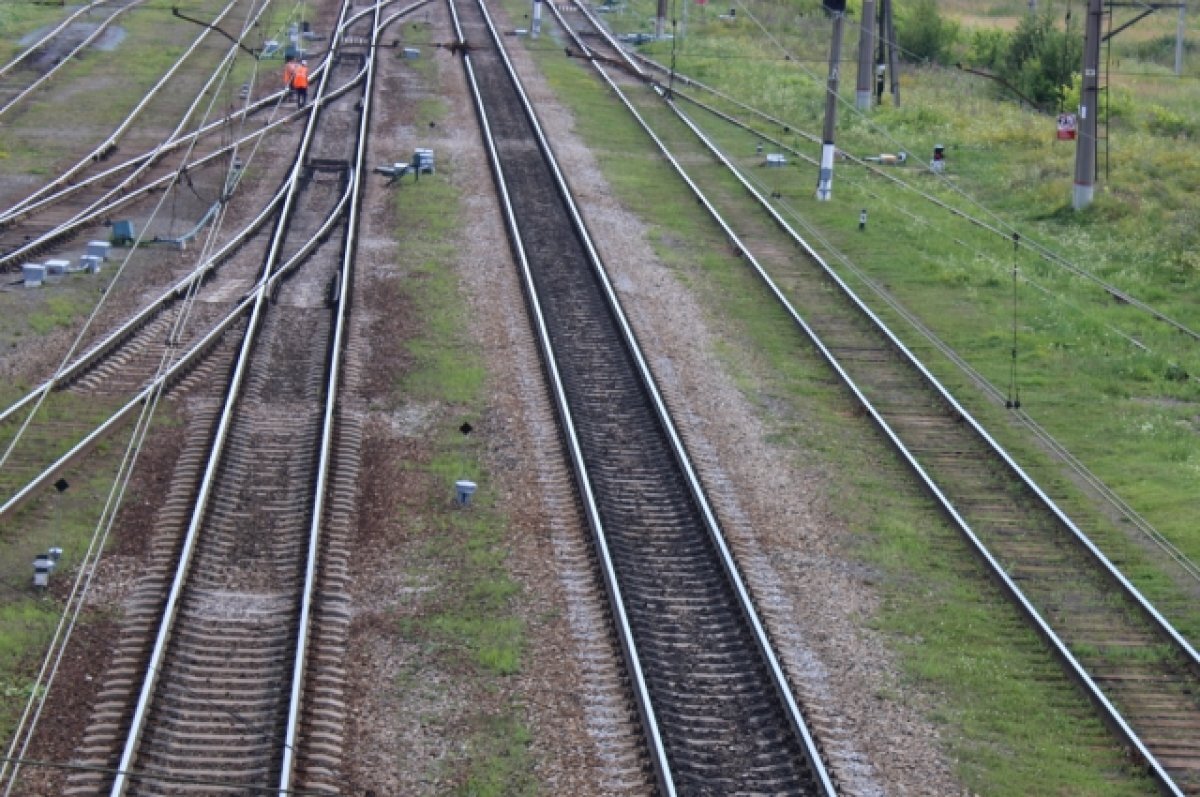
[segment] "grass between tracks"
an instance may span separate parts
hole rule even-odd
[[[455,261],[455,240],[461,229],[462,211],[446,175],[454,166],[439,164],[439,174],[398,186],[396,203],[404,250],[406,300],[418,315],[417,330],[404,346],[412,364],[394,391],[400,401],[436,407],[427,440],[428,457],[413,463],[429,486],[427,506],[420,508],[423,537],[412,573],[425,573],[435,585],[418,599],[421,605],[403,624],[404,637],[420,644],[429,656],[420,666],[449,674],[457,702],[464,704],[465,718],[442,731],[458,740],[448,740],[438,780],[453,783],[457,794],[487,797],[536,793],[528,748],[531,738],[518,709],[506,696],[507,678],[520,672],[525,640],[524,625],[514,606],[522,590],[506,571],[508,522],[495,506],[493,482],[484,463],[485,443],[479,434],[463,434],[464,422],[478,428],[487,409],[485,387],[486,371],[469,336],[468,310],[457,287],[461,276],[446,265]],[[468,509],[448,509],[456,479],[474,480],[479,488]],[[440,119],[444,112],[440,99],[419,104],[417,129]]]
[[[1149,794],[1153,788],[1126,761],[1082,697],[1066,682],[1058,666],[999,591],[992,586],[952,529],[935,512],[870,426],[845,408],[846,396],[741,261],[728,255],[728,246],[673,175],[649,149],[645,137],[611,96],[549,42],[530,46],[558,96],[574,111],[576,131],[590,146],[615,192],[646,223],[648,236],[659,257],[706,302],[710,323],[723,334],[721,356],[745,393],[769,421],[774,442],[805,462],[819,462],[833,486],[827,507],[853,531],[844,542],[844,554],[868,566],[884,602],[872,623],[898,656],[906,686],[900,694],[880,693],[878,699],[912,703],[938,726],[942,744],[970,790],[990,794]],[[517,3],[507,4],[514,18],[524,9]]]
[[[129,435],[128,429],[99,444],[88,458],[86,469],[73,468],[66,473],[67,488],[63,491],[47,490],[0,525],[0,698],[0,743],[7,744],[16,722],[34,688],[35,678],[62,612],[76,574],[73,570],[97,535],[102,533],[100,513],[113,487],[114,476],[125,453]],[[105,408],[92,401],[89,405],[68,394],[53,396],[40,413],[63,423],[85,423],[106,416]],[[32,589],[32,564],[35,557],[54,546],[64,549],[47,593]],[[145,483],[134,483],[125,496],[125,506],[137,513]],[[46,447],[49,451],[63,446],[62,440],[23,441],[13,455],[19,457],[23,446]],[[169,404],[160,405],[155,423],[159,428],[175,424]],[[80,615],[85,624],[93,617],[108,611],[88,608]],[[56,688],[73,689],[60,683]],[[7,449],[9,437],[2,444]]]
[[[786,215],[817,228],[825,241],[817,247],[844,275],[852,262],[891,293],[1000,390],[1020,399],[1025,410],[1193,560],[1200,560],[1194,484],[1200,468],[1200,344],[1025,248],[1015,255],[1010,239],[983,230],[846,161],[835,164],[832,202],[813,202],[817,167],[790,155],[787,168],[763,169],[758,140],[693,109],[695,117],[762,188],[778,193]],[[912,156],[908,166],[890,171],[908,184],[1002,228],[1007,224],[1190,328],[1200,330],[1200,214],[1186,195],[1200,180],[1200,159],[1193,144],[1200,131],[1200,65],[1190,57],[1182,80],[1169,76],[1161,64],[1137,60],[1137,40],[1114,43],[1110,122],[1100,155],[1100,182],[1093,205],[1081,213],[1070,209],[1075,146],[1054,140],[1054,120],[997,100],[990,87],[963,73],[905,67],[902,72],[902,108],[886,104],[863,114],[854,109],[853,64],[844,69],[837,132],[838,147],[860,156],[905,150]],[[820,14],[799,15],[790,5],[758,1],[746,6],[793,57],[788,62],[744,12],[734,21],[693,14],[675,52],[678,68],[790,123],[792,133],[761,128],[814,159],[819,151],[793,131],[821,132],[829,24]],[[962,389],[956,394],[1047,483],[1063,480],[1060,472],[976,390]],[[1169,597],[1171,590],[1122,532],[1101,523],[1106,551],[1127,565],[1150,597]],[[939,376],[964,389],[966,380],[876,299],[866,295],[899,335],[922,353]],[[652,4],[637,0],[609,18],[621,27],[645,30]],[[939,180],[923,169],[935,142],[947,146],[948,176]],[[1200,635],[1200,614],[1194,608],[1170,617],[1194,638]],[[660,61],[670,60],[670,42],[649,47]],[[1011,3],[987,3],[988,13],[1008,14]],[[869,210],[866,231],[856,229],[862,209]],[[1178,116],[1179,125],[1163,126],[1164,115]],[[842,51],[853,53],[852,36]]]
[[[185,24],[172,15],[170,6],[151,5],[133,9],[118,17],[115,28],[125,36],[116,47],[106,50],[89,47],[58,72],[50,83],[68,88],[42,89],[5,115],[5,132],[0,141],[0,162],[13,171],[46,176],[65,166],[60,160],[79,151],[77,135],[91,137],[98,131],[113,131],[202,30],[199,25]],[[203,85],[199,70],[185,68],[170,89],[154,100],[144,112],[149,119],[166,118],[174,123]],[[10,42],[37,25],[32,23],[44,16],[0,11],[0,40]],[[188,4],[188,16],[211,19],[226,3],[215,0]],[[222,109],[224,100],[233,104],[239,83],[229,81],[222,85],[216,108]],[[227,46],[225,38],[212,33],[200,49]],[[84,23],[97,24],[101,18],[94,14],[83,18]],[[57,21],[64,15],[60,7],[52,18]],[[25,4],[5,3],[4,9]],[[275,75],[270,75],[270,86],[275,88]]]

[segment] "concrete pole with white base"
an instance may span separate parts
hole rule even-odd
[[[872,85],[874,76],[873,63],[875,15],[875,0],[863,0],[860,24],[860,32],[858,54],[858,68],[856,88],[856,108],[861,111],[869,110],[872,105]]]
[[[1093,201],[1096,170],[1098,105],[1099,106],[1098,76],[1103,8],[1103,0],[1088,0],[1083,58],[1083,68],[1077,136],[1073,196],[1073,208],[1081,211]]]
[[[832,196],[833,167],[835,148],[834,139],[836,124],[840,51],[844,16],[844,11],[833,11],[833,28],[829,67],[819,178],[816,198],[820,201],[829,201]]]

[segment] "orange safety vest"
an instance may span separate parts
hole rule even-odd
[[[286,87],[291,88],[293,83],[294,78],[296,71],[299,67],[299,64],[289,61],[285,66],[283,72],[284,82]]]
[[[291,85],[297,89],[307,89],[308,85],[308,72],[307,67],[298,64],[293,74]]]

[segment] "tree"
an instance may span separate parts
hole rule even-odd
[[[1082,35],[1070,35],[1057,29],[1050,12],[1025,16],[1011,36],[1007,52],[999,66],[1000,75],[1026,96],[1032,99],[1041,107],[1050,109],[1062,103],[1082,60]]]
[[[948,63],[951,49],[957,40],[959,32],[958,24],[943,19],[939,12],[936,0],[918,0],[904,13],[898,15],[896,26],[896,36],[902,55],[906,60],[918,62]]]

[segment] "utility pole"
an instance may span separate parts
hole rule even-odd
[[[900,107],[899,68],[898,52],[894,21],[892,0],[882,0],[884,12],[883,16],[887,50],[888,55],[887,60],[889,76],[890,89],[895,107]]]
[[[1181,2],[1178,11],[1178,17],[1176,39],[1174,73],[1176,77],[1182,76],[1183,68],[1184,44],[1184,36],[1186,28],[1186,13],[1187,9],[1186,2]]]
[[[839,65],[845,8],[845,0],[824,0],[824,6],[833,16],[832,36],[821,155],[817,197],[818,201],[827,201],[831,199],[834,155],[835,151],[834,138],[835,134],[838,94]]]
[[[874,75],[872,60],[874,48],[875,0],[863,0],[860,24],[860,31],[858,55],[858,67],[856,89],[856,108],[861,111],[869,109],[872,104],[872,94]]]
[[[658,0],[655,24],[655,36],[656,40],[661,40],[665,32],[667,9],[667,0]],[[685,0],[686,3],[692,0]]]
[[[1099,63],[1103,9],[1104,0],[1088,0],[1083,57],[1082,84],[1081,88],[1073,195],[1073,208],[1080,211],[1090,205],[1093,199],[1096,171],[1097,125],[1099,113]]]

